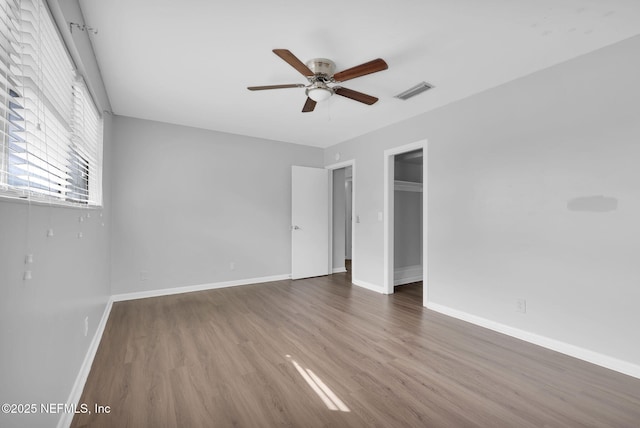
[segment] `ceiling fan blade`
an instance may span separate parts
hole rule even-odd
[[[346,88],[340,87],[336,87],[338,88],[334,88],[334,93],[341,96],[346,97],[359,102],[364,103],[368,105],[372,105],[378,101],[378,98],[359,92]]]
[[[388,69],[387,63],[382,59],[379,58],[368,62],[348,69],[334,74],[333,79],[338,82],[342,82],[358,77],[377,72]]]
[[[294,68],[304,76],[312,76],[315,74],[303,63],[292,53],[286,49],[274,49],[273,52]]]
[[[277,89],[290,88],[302,88],[306,86],[303,84],[283,84],[281,85],[275,85],[259,86],[255,86],[247,87],[247,89],[252,91],[261,90]]]
[[[302,110],[302,112],[312,112],[314,109],[317,103],[317,102],[310,98],[307,98],[307,99]]]

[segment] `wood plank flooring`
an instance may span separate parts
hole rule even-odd
[[[350,285],[348,273],[304,280],[284,281],[115,303],[80,402],[93,409],[95,404],[110,406],[110,414],[77,414],[73,422],[74,427],[460,427],[640,427],[640,381],[422,308],[420,283],[399,287],[393,296],[385,296]],[[340,401],[349,411],[333,410]]]

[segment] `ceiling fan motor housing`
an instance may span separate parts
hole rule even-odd
[[[315,58],[308,61],[305,65],[316,75],[320,75],[324,77],[328,80],[332,77],[335,72],[336,67],[334,62],[329,59],[323,58]]]
[[[335,71],[335,63],[329,59],[323,58],[317,58],[309,60],[306,64],[307,66],[315,75],[308,77],[311,84],[305,92],[308,97],[317,102],[324,101],[333,95],[333,89],[326,84],[333,81],[332,77]]]

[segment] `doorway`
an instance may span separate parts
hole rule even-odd
[[[421,282],[423,278],[422,253],[423,244],[422,237],[423,173],[423,153],[422,149],[395,155],[394,160],[394,225],[394,288],[397,292],[397,287],[412,283]]]
[[[395,286],[422,281],[422,304],[427,305],[427,288],[427,218],[426,153],[427,141],[423,140],[415,143],[387,150],[384,154],[384,211],[384,293],[393,294]]]
[[[346,273],[350,283],[354,269],[354,219],[353,210],[355,195],[355,161],[351,160],[328,166],[330,181],[330,243],[329,247],[330,251],[330,273]]]

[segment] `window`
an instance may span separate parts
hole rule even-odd
[[[0,0],[0,196],[25,198],[69,204],[102,205],[102,119],[83,80],[78,76],[44,0]]]

